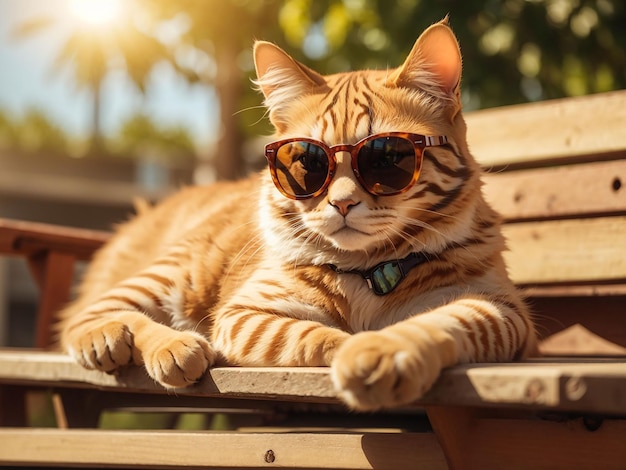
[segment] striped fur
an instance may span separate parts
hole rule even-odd
[[[363,190],[355,178],[345,153],[339,151],[337,172],[327,192],[311,200],[290,201],[279,194],[266,171],[242,181],[185,189],[153,208],[144,207],[137,217],[120,227],[113,239],[97,255],[86,274],[77,300],[62,313],[60,326],[62,346],[84,367],[110,371],[130,363],[143,364],[150,376],[166,387],[181,387],[196,382],[212,364],[259,366],[331,366],[333,380],[340,396],[355,409],[374,409],[407,403],[420,397],[435,381],[443,367],[464,362],[513,360],[533,352],[536,334],[525,305],[508,278],[501,254],[504,248],[499,216],[486,204],[481,193],[480,170],[468,150],[458,91],[461,62],[456,41],[445,21],[431,27],[420,37],[404,65],[395,70],[365,71],[323,76],[296,62],[275,46],[261,41],[254,47],[259,82],[279,137],[312,137],[332,145],[355,142],[371,134],[394,131],[447,136],[450,144],[427,149],[420,178],[412,189],[398,196],[376,197]],[[413,271],[389,296],[375,296],[359,275],[334,272],[329,263],[346,270],[367,268],[420,251],[429,259]]]

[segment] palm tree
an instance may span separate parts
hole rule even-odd
[[[187,19],[187,27],[179,35],[175,47],[194,49],[210,59],[214,65],[213,70],[208,73],[203,73],[192,66],[184,66],[174,60],[173,66],[191,82],[199,82],[213,87],[218,98],[221,127],[214,157],[215,174],[218,179],[231,179],[241,176],[245,167],[242,148],[245,140],[242,129],[242,121],[239,115],[246,89],[250,88],[249,76],[240,67],[242,52],[251,51],[252,43],[255,37],[267,39],[281,33],[276,20],[281,3],[279,0],[179,0],[175,2],[168,0],[142,0],[143,5],[156,22],[166,22],[181,15]]]
[[[100,152],[104,150],[103,135],[101,125],[102,103],[102,85],[108,73],[119,67],[124,68],[130,78],[138,87],[140,91],[144,92],[149,75],[153,67],[162,60],[172,61],[168,49],[154,37],[137,26],[136,18],[137,8],[132,8],[133,4],[126,2],[123,17],[101,28],[78,22],[70,32],[66,42],[54,61],[53,72],[67,66],[71,67],[77,85],[90,91],[93,100],[92,117],[91,152]],[[51,28],[59,26],[60,20],[54,17],[37,17],[22,24],[13,32],[16,38],[25,39],[45,32]]]

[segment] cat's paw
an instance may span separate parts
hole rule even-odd
[[[133,358],[133,337],[126,325],[118,321],[102,320],[88,323],[79,327],[75,328],[70,338],[65,341],[65,347],[70,356],[81,365],[88,369],[96,369],[109,373],[131,362]]]
[[[160,337],[157,341],[153,341],[151,346],[141,348],[142,355],[145,367],[149,375],[166,388],[175,388],[186,387],[199,381],[209,367],[215,362],[216,354],[213,348],[203,336],[194,332],[173,332],[166,337]]]
[[[430,387],[436,379],[440,371],[439,361],[432,358],[426,358],[414,344],[402,338],[388,336],[380,332],[363,332],[355,335],[345,342],[337,352],[332,364],[331,377],[340,398],[352,408],[365,411],[407,404],[421,397]]]

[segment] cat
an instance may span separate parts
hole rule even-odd
[[[508,277],[501,253],[506,247],[500,231],[500,216],[486,204],[481,193],[481,170],[469,152],[460,99],[461,59],[459,46],[446,18],[423,31],[402,66],[395,69],[360,71],[323,76],[298,62],[272,43],[255,42],[256,84],[262,93],[278,140],[266,146],[269,169],[240,181],[186,188],[120,226],[111,241],[98,252],[85,275],[77,297],[61,314],[60,335],[63,348],[83,367],[110,372],[131,363],[144,366],[150,377],[169,389],[195,384],[212,365],[271,366],[329,366],[338,397],[355,410],[373,410],[406,404],[420,398],[436,381],[442,369],[459,363],[516,360],[534,352],[537,334],[526,305]]]

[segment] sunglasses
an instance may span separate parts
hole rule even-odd
[[[423,152],[426,147],[445,145],[448,141],[447,136],[427,136],[416,134],[396,132],[390,132],[366,137],[353,145],[347,144],[328,146],[324,143],[311,138],[291,138],[270,143],[265,146],[265,155],[268,161],[271,176],[276,187],[285,197],[298,200],[313,198],[321,194],[328,188],[335,174],[337,163],[335,155],[338,152],[349,152],[351,156],[351,166],[355,176],[363,188],[371,194],[377,196],[390,196],[402,193],[411,188],[418,179],[422,164]]]

